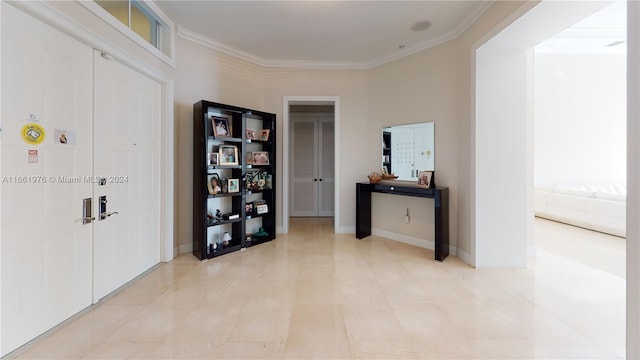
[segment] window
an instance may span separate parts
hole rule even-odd
[[[152,46],[163,54],[171,59],[173,58],[172,40],[172,35],[173,27],[169,25],[170,21],[165,19],[160,10],[155,7],[152,3],[140,0],[96,0],[92,2],[81,1],[81,3],[135,41],[141,43],[142,40]],[[123,31],[122,26],[127,27]]]

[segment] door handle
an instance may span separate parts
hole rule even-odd
[[[100,205],[99,203],[100,209],[100,219],[98,220],[103,220],[113,215],[115,215],[119,213],[117,212],[108,212],[107,209],[107,205],[108,201],[106,195],[99,197]]]
[[[96,218],[92,216],[92,198],[84,198],[83,200],[82,221],[83,224],[87,224],[92,222],[92,221],[96,220]]]

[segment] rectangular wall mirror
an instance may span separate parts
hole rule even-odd
[[[435,171],[434,160],[435,153],[434,142],[434,122],[421,123],[384,127],[382,130],[382,168],[388,172],[398,176],[397,180],[417,181],[419,172],[422,171]]]

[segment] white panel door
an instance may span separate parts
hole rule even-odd
[[[334,123],[333,116],[320,116],[317,127],[318,131],[320,148],[318,150],[319,155],[318,164],[319,193],[318,196],[318,216],[326,217],[330,217],[334,216],[334,192],[335,180],[334,176],[335,160],[335,142]]]
[[[105,60],[97,50],[94,54],[95,88],[94,106],[95,146],[95,174],[105,179],[105,185],[95,184],[96,202],[99,206],[100,196],[107,196],[106,210],[111,216],[96,220],[94,240],[94,302],[99,300],[160,262],[159,224],[160,212],[159,206],[160,105],[161,87],[159,83],[113,60]]]
[[[319,189],[317,185],[318,179],[317,167],[318,155],[316,151],[318,142],[316,131],[316,116],[296,115],[292,117],[292,131],[293,135],[291,143],[291,167],[292,181],[291,216],[317,216],[317,202]]]
[[[333,115],[292,114],[292,124],[291,159],[292,175],[291,216],[308,216],[313,217],[318,216],[329,217],[334,215],[334,188],[335,184],[334,173],[335,162],[334,127]]]
[[[82,224],[82,199],[92,197],[91,174],[92,170],[92,50],[2,1],[1,14],[2,131],[0,137],[1,178],[0,190],[1,206],[0,255],[1,268],[0,357],[7,354],[85,308],[91,304],[92,268],[92,224]],[[28,123],[35,122],[45,130],[44,141],[38,145],[29,145],[21,138],[21,129]],[[60,141],[63,132],[67,140],[65,144]],[[29,156],[29,151],[37,151],[37,155]]]

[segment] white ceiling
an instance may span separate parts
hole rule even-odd
[[[315,66],[367,68],[412,54],[456,37],[465,30],[491,5],[490,1],[186,1],[156,0],[155,4],[172,20],[177,24],[180,35],[203,41],[221,50],[266,66],[280,66],[297,64],[311,64]],[[411,26],[422,19],[430,21],[431,25],[427,30],[420,32],[411,31]]]
[[[541,43],[536,48],[536,52],[543,53],[614,53],[618,54],[622,53],[626,53],[626,1],[621,0],[617,0],[588,17]]]

